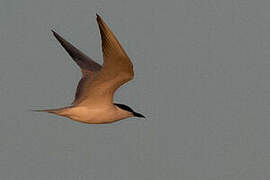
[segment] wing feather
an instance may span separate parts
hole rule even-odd
[[[52,30],[53,34],[67,52],[80,68],[82,72],[83,75],[81,79],[78,84],[76,91],[74,100],[72,104],[74,104],[82,98],[84,93],[86,93],[88,87],[91,82],[91,81],[95,76],[95,74],[101,70],[102,66],[94,61],[75,47],[70,43],[62,37],[59,34]]]
[[[101,18],[98,14],[97,16],[97,22],[99,27],[102,43],[103,58],[104,62],[103,61],[103,66],[100,71],[99,71],[91,82],[87,89],[86,94],[82,95],[85,97],[78,103],[84,104],[99,103],[103,104],[108,103],[110,104],[113,103],[113,97],[114,93],[120,86],[134,78],[133,77],[134,75],[133,69],[133,65],[128,56],[118,41],[116,37],[110,29]]]
[[[99,71],[102,67],[101,65],[97,63],[82,52],[62,37],[59,34],[52,30],[53,34],[55,37],[60,43],[67,52],[77,64],[81,69],[83,71],[90,71],[94,72],[95,71]]]

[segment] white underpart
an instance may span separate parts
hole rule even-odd
[[[114,106],[106,106],[97,108],[97,107],[91,108],[93,107],[81,106],[77,106],[65,109],[60,113],[57,115],[65,116],[76,121],[78,121],[86,123],[92,123],[96,124],[105,123],[109,123],[113,122],[118,121],[125,118],[132,117],[133,115],[132,113],[121,109],[119,107],[112,105]]]

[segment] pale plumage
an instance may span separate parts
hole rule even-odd
[[[74,120],[86,123],[110,123],[133,116],[140,117],[145,117],[142,115],[135,112],[129,107],[125,105],[113,103],[113,97],[115,92],[120,86],[129,81],[132,80],[134,75],[132,63],[115,36],[98,14],[97,16],[97,22],[99,27],[102,43],[103,59],[104,61],[102,66],[95,62],[55,32],[53,30],[53,33],[56,38],[80,68],[82,72],[82,77],[78,84],[74,100],[71,106],[57,109],[43,110],[36,110],[39,111],[48,112],[67,117]]]

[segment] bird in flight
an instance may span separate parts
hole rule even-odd
[[[133,79],[134,75],[133,68],[133,64],[113,33],[98,14],[96,18],[100,32],[102,43],[103,61],[104,61],[102,66],[91,59],[54,31],[52,30],[53,34],[67,52],[80,68],[82,73],[82,77],[78,84],[76,91],[74,100],[70,106],[56,109],[38,110],[33,111],[53,113],[57,115],[66,117],[79,122],[91,124],[99,124],[112,123],[130,117],[135,117],[146,118],[141,114],[136,112],[128,106],[123,104],[114,103],[113,98],[115,91],[123,84]]]

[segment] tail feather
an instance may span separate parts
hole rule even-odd
[[[63,108],[51,109],[37,110],[32,110],[30,111],[39,112],[46,112],[55,114],[60,115],[65,115],[65,113],[64,113],[66,109],[69,109],[71,107],[65,107]]]

